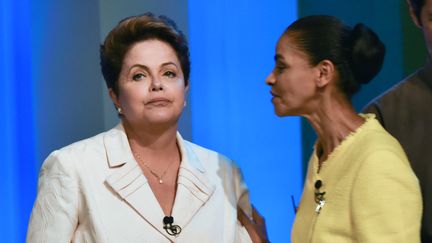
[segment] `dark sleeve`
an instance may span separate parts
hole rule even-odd
[[[381,107],[379,100],[375,100],[371,102],[367,105],[367,106],[363,108],[362,113],[372,113],[376,115],[376,119],[380,122],[383,127],[385,127],[384,120]]]

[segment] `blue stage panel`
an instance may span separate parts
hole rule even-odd
[[[222,153],[233,159],[240,165],[251,191],[252,202],[266,218],[271,242],[290,242],[290,233],[294,215],[291,197],[293,195],[297,204],[300,197],[302,186],[301,147],[301,130],[299,118],[279,118],[275,116],[270,99],[269,88],[264,82],[274,65],[274,51],[276,42],[282,32],[297,16],[297,1],[207,1],[189,0],[189,30],[192,66],[190,94],[191,101],[192,133],[194,142]]]

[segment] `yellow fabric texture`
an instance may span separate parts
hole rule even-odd
[[[316,145],[310,161],[302,197],[298,210],[291,235],[293,243],[348,243],[352,242],[371,243],[415,243],[420,242],[420,228],[422,208],[421,195],[418,181],[413,172],[403,150],[398,142],[384,130],[372,114],[360,115],[367,119],[365,123],[343,141],[329,156],[323,163],[318,174],[318,161]],[[317,180],[322,180],[322,185],[319,192],[325,192],[324,197],[325,203],[319,213],[316,212],[315,192],[317,192],[314,185]]]

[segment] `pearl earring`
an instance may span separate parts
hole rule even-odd
[[[121,107],[117,107],[117,111],[119,115],[120,114],[121,116],[122,111]]]

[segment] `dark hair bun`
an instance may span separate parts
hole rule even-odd
[[[364,84],[370,82],[376,75],[381,70],[384,59],[385,53],[385,46],[374,32],[362,23],[358,23],[360,24],[355,25],[351,32],[352,50],[351,62],[351,66],[354,78],[358,83]]]

